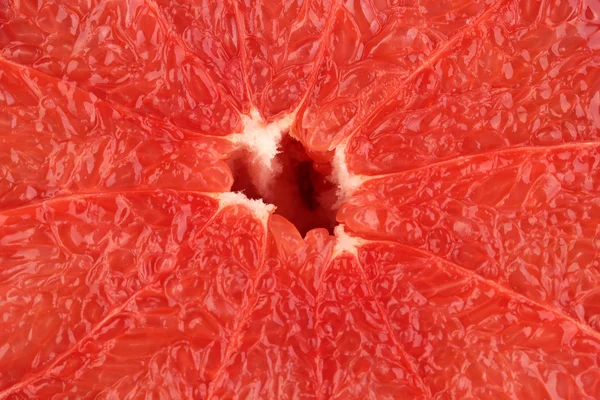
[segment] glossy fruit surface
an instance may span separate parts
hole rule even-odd
[[[0,399],[600,399],[600,2],[589,0],[345,0],[79,0],[0,0]]]

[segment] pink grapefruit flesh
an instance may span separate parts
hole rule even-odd
[[[589,0],[411,1],[273,0],[0,0],[0,399],[600,399],[600,4]]]

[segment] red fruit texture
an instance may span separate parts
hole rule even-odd
[[[478,399],[600,399],[600,2],[593,0],[0,0],[0,399],[295,399],[299,400]]]

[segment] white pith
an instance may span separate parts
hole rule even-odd
[[[225,192],[219,194],[216,196],[219,202],[219,210],[231,205],[242,205],[248,208],[252,212],[254,216],[264,224],[266,224],[271,213],[275,211],[276,207],[271,204],[266,204],[260,199],[248,199],[243,193],[237,192]]]
[[[346,160],[346,152],[347,142],[345,141],[336,146],[334,157],[332,162],[333,170],[332,178],[333,182],[337,184],[338,188],[337,195],[338,199],[335,205],[336,208],[340,207],[363,182],[365,180],[357,175],[350,173]]]
[[[241,116],[244,127],[243,132],[231,135],[229,139],[239,150],[246,150],[250,157],[247,163],[247,168],[252,170],[252,177],[253,183],[261,194],[267,194],[273,181],[279,172],[279,168],[275,161],[275,158],[279,152],[279,146],[284,132],[287,131],[293,122],[294,115],[287,115],[273,122],[266,124],[257,109],[252,109],[249,115],[243,115]]]
[[[333,250],[332,259],[343,253],[348,253],[356,257],[357,255],[357,250],[361,242],[360,238],[349,236],[345,231],[344,225],[339,225],[334,228],[334,233],[336,240],[335,245]]]
[[[287,115],[273,122],[266,124],[257,109],[252,109],[249,115],[242,115],[242,119],[244,128],[242,133],[232,135],[230,140],[234,143],[246,149],[253,155],[255,160],[260,162],[268,167],[272,161],[279,152],[278,148],[284,131],[288,130],[293,122],[293,115]]]

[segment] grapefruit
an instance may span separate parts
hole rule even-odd
[[[441,1],[281,0],[1,0],[0,5],[0,399],[600,399],[600,4],[590,0],[447,0]]]

